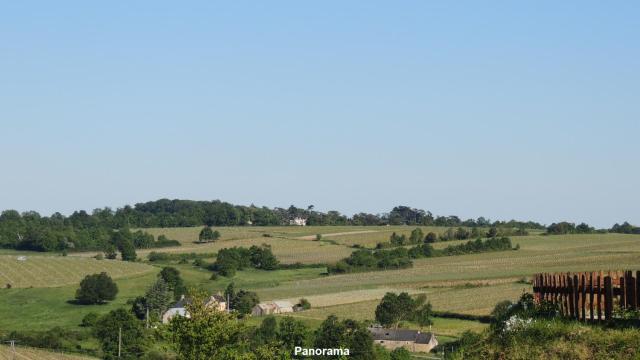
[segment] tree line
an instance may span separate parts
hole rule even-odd
[[[502,236],[526,235],[526,229],[546,230],[548,234],[587,233],[599,231],[584,223],[576,225],[566,222],[555,223],[547,227],[539,223],[530,221],[491,221],[484,217],[464,220],[456,216],[435,216],[431,212],[406,206],[395,206],[390,212],[380,214],[358,213],[350,217],[335,211],[322,212],[315,210],[313,204],[302,209],[292,205],[287,208],[275,208],[235,205],[217,200],[209,201],[175,200],[161,199],[154,201],[125,206],[114,210],[108,207],[93,210],[90,214],[82,209],[67,216],[57,213],[47,216],[31,211],[21,213],[14,210],[5,210],[0,215],[0,248],[44,251],[81,250],[99,250],[113,230],[134,228],[212,226],[232,226],[255,225],[264,226],[287,225],[292,218],[301,217],[307,219],[307,225],[355,225],[364,226],[397,225],[441,226],[452,228],[444,235],[460,238],[460,231],[469,231],[468,238],[475,238],[474,228],[497,228]],[[608,231],[614,232],[640,233],[639,229],[625,222],[621,225],[617,224]],[[158,247],[171,245],[168,239],[158,239],[154,242],[146,239],[143,247]],[[220,233],[205,231],[199,241],[215,241]]]
[[[226,248],[220,249],[216,257],[216,260],[209,268],[223,276],[230,277],[234,276],[237,271],[247,268],[252,268],[264,270],[274,270],[278,268],[279,262],[273,254],[270,246],[265,244],[261,246],[251,246],[250,248],[238,247]]]
[[[496,237],[484,240],[478,239],[461,244],[454,245],[450,245],[443,249],[434,249],[428,242],[408,248],[406,247],[398,247],[391,249],[368,250],[362,249],[354,251],[350,256],[332,265],[328,265],[328,274],[335,274],[380,270],[409,268],[413,266],[413,259],[429,257],[448,256],[495,251],[501,251],[515,249],[519,249],[518,245],[513,249],[511,241],[508,237]]]

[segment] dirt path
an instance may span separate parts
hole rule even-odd
[[[339,236],[346,235],[353,235],[369,233],[375,233],[380,231],[372,230],[363,230],[361,231],[355,231],[347,232],[333,233],[321,234],[323,238],[324,237]],[[316,235],[309,235],[305,236],[301,236],[296,239],[305,240],[314,240],[316,237]]]

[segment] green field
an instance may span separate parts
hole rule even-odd
[[[117,279],[116,281],[119,291],[115,300],[102,305],[79,305],[68,302],[73,299],[78,285],[72,285],[56,287],[1,289],[0,295],[0,330],[8,331],[13,330],[46,330],[56,326],[79,329],[79,325],[83,317],[90,312],[94,312],[102,314],[119,307],[126,306],[127,301],[143,294],[148,286],[155,280],[158,268],[150,267],[151,270],[142,275],[134,275]]]
[[[294,314],[311,326],[316,326],[330,314],[364,320],[373,320],[375,306],[386,292],[406,291],[412,294],[425,294],[435,310],[475,315],[488,315],[497,302],[507,299],[514,300],[532,287],[525,282],[535,273],[545,271],[572,271],[640,268],[640,236],[616,234],[543,236],[537,235],[512,237],[512,243],[520,245],[520,250],[445,257],[415,259],[413,268],[327,276],[325,267],[269,271],[251,270],[239,271],[233,279],[221,277],[211,281],[211,272],[191,264],[170,263],[180,270],[188,286],[200,287],[212,292],[222,291],[232,281],[240,288],[256,291],[263,301],[283,299],[295,301],[304,296],[311,302],[312,310]],[[0,330],[48,329],[54,326],[77,327],[83,316],[90,311],[102,313],[126,304],[127,300],[144,293],[163,264],[131,263],[91,259],[92,253],[72,254],[66,257],[28,255],[26,262],[17,262],[15,254],[0,255],[0,277],[5,276],[16,284],[13,289],[0,289]],[[164,234],[181,242],[183,246],[153,250],[164,252],[215,252],[225,247],[267,244],[272,246],[274,254],[284,263],[300,262],[310,264],[330,263],[349,255],[353,250],[352,245],[372,246],[381,241],[387,241],[391,232],[409,234],[413,227],[392,226],[388,227],[241,227],[219,228],[222,238],[214,243],[196,244],[199,228],[148,229],[155,235]],[[105,270],[116,278],[120,291],[116,300],[106,305],[80,306],[67,303],[72,298],[78,282],[85,274]],[[446,338],[455,337],[465,330],[477,330],[486,326],[474,321],[438,318],[432,330]],[[435,248],[443,248],[461,241],[434,243]],[[447,228],[423,228],[423,232],[442,232]],[[322,241],[314,241],[317,233],[324,233]],[[142,257],[152,250],[139,250],[138,255]],[[257,324],[260,318],[248,320]],[[19,267],[25,267],[25,271],[18,271]]]

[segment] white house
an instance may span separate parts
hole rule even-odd
[[[172,318],[176,316],[183,316],[189,318],[190,316],[188,312],[185,308],[186,304],[190,303],[190,300],[185,298],[183,294],[180,300],[165,312],[162,316],[162,323],[165,324],[169,323]],[[209,308],[213,308],[219,311],[226,311],[227,304],[225,300],[222,296],[218,294],[219,295],[211,295],[205,303],[205,307]]]
[[[295,218],[290,220],[289,223],[289,225],[302,226],[306,226],[307,219],[299,217],[295,217]]]

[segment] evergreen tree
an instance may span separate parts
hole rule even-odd
[[[179,270],[173,267],[164,267],[161,271],[158,276],[164,280],[167,284],[169,288],[174,294],[174,299],[178,300],[180,297],[186,293],[186,288],[183,279],[181,278]]]
[[[148,307],[151,318],[155,318],[160,319],[163,313],[166,311],[173,301],[174,295],[167,283],[161,276],[147,291],[145,297],[145,305]]]

